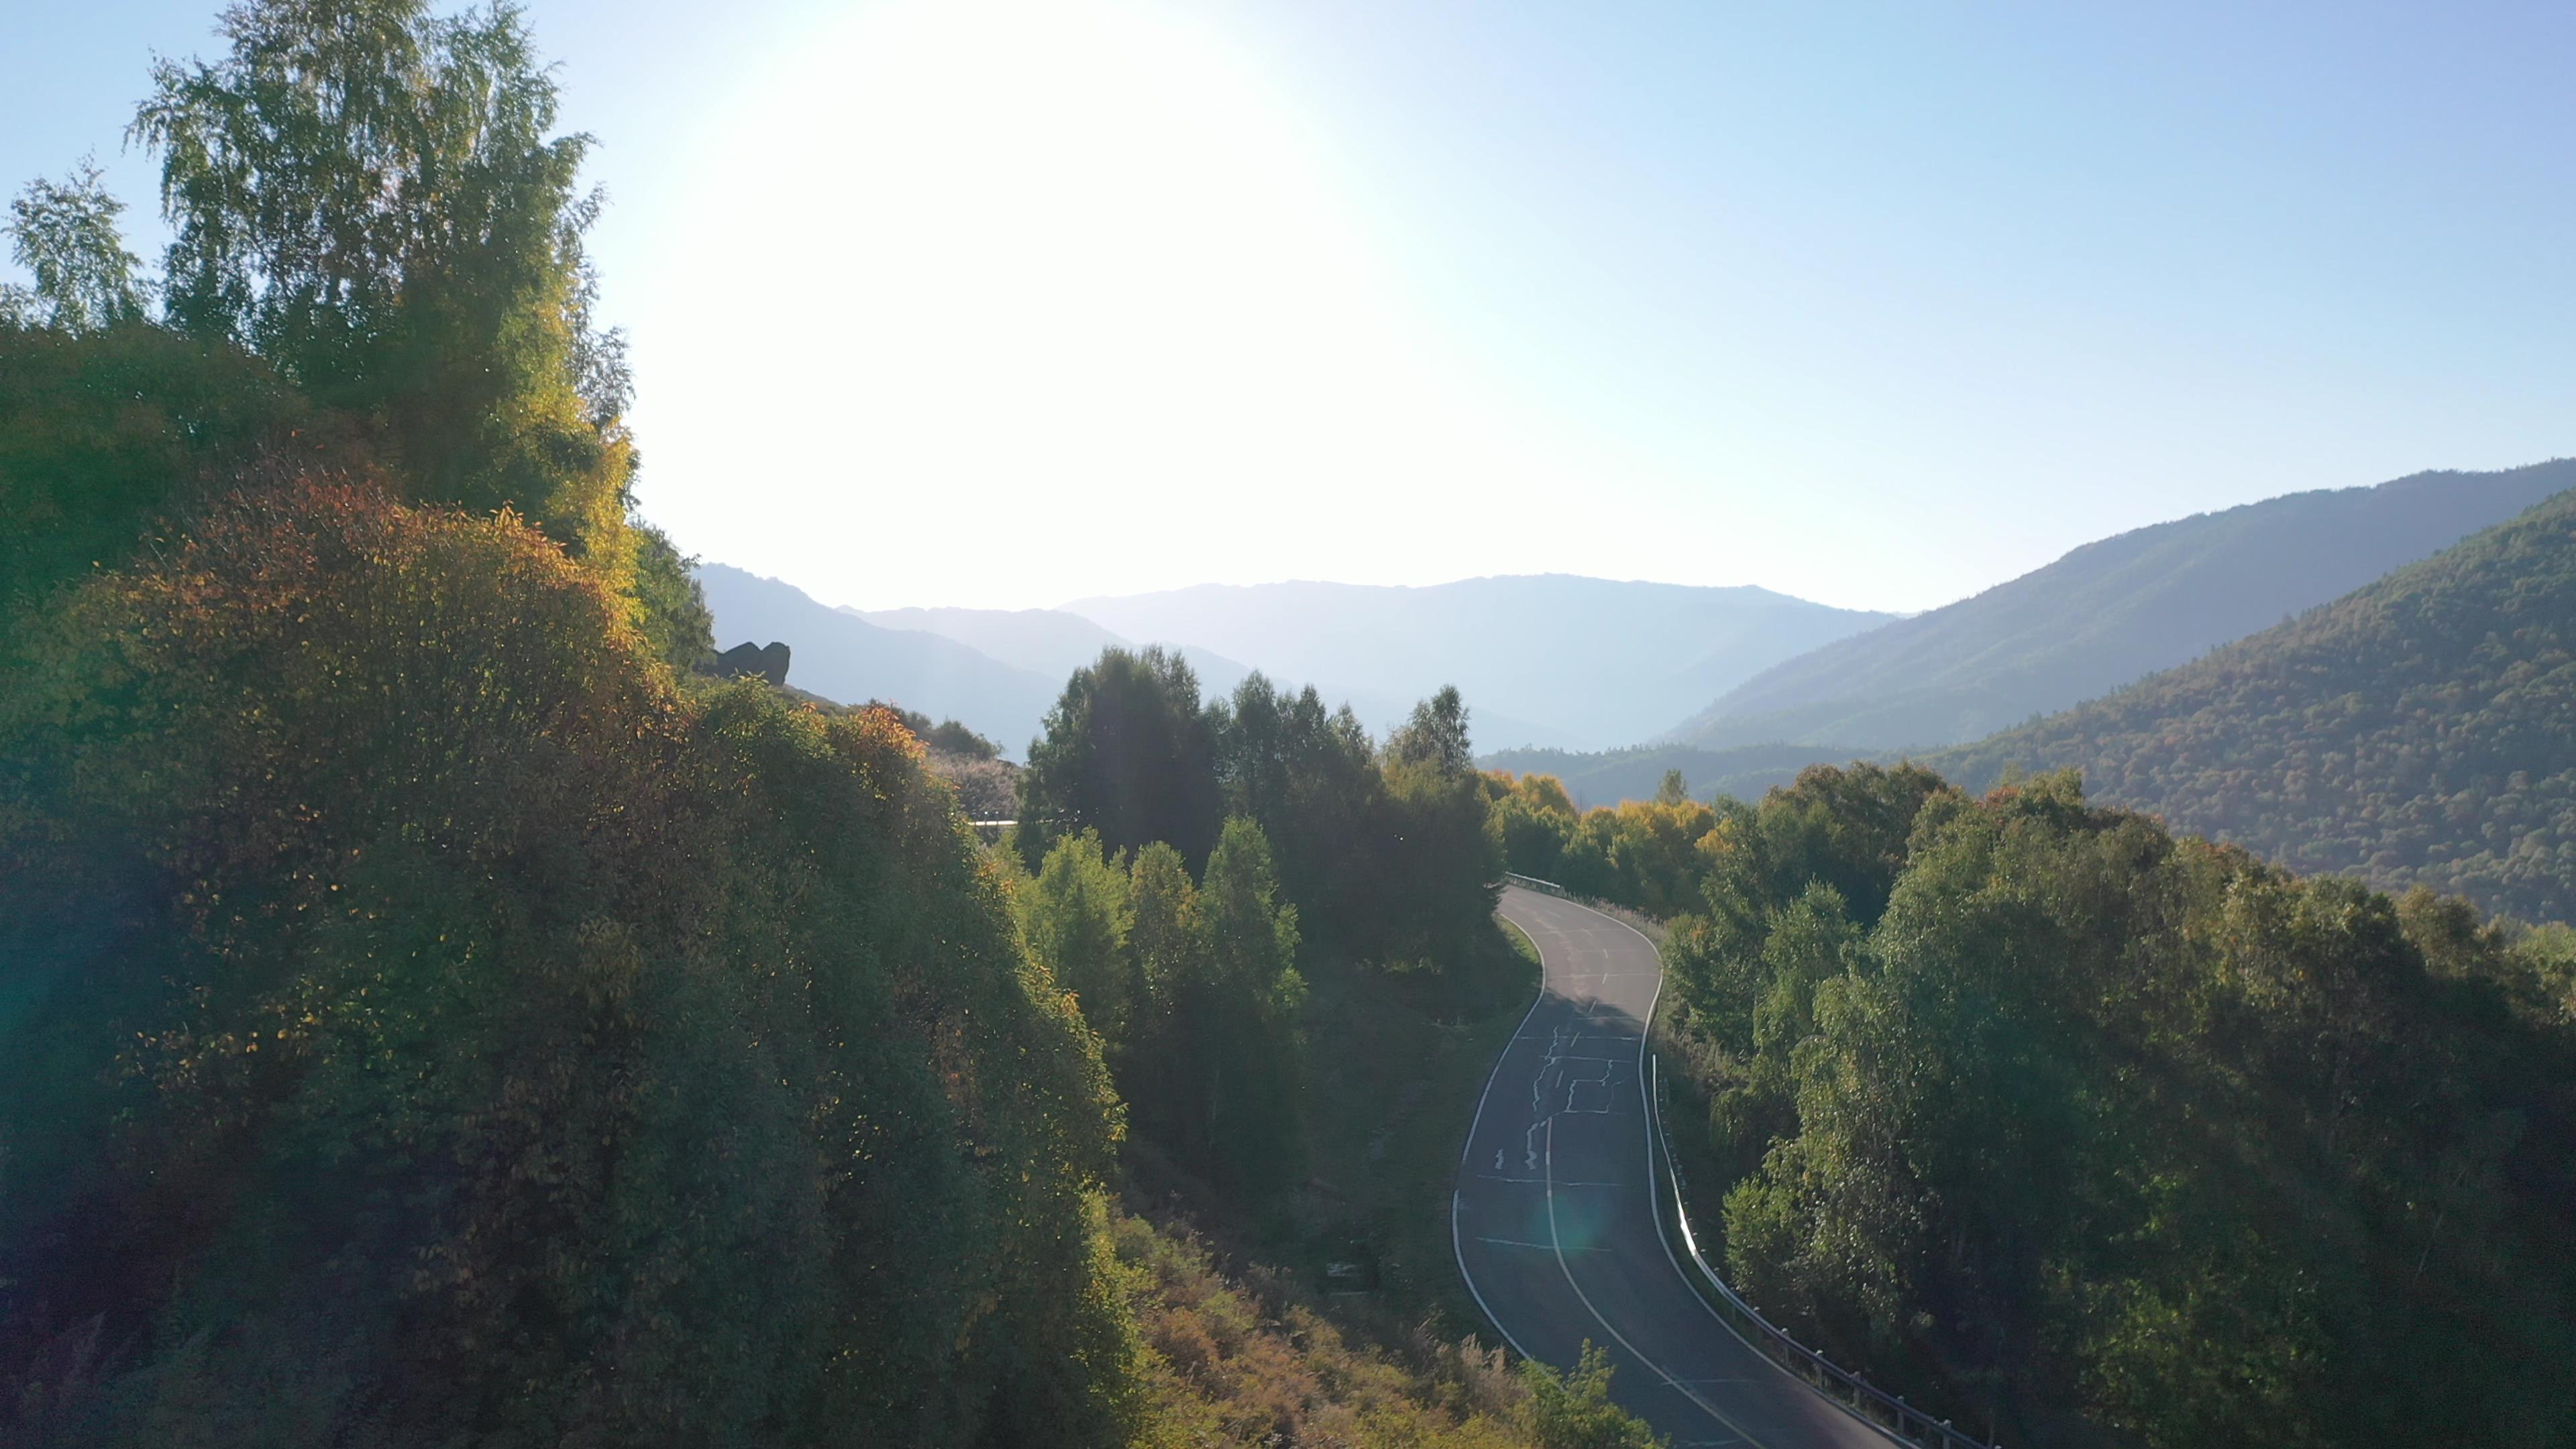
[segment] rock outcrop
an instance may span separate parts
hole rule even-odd
[[[717,655],[707,671],[720,677],[731,678],[756,675],[774,686],[784,687],[788,675],[790,656],[789,645],[774,640],[765,646],[758,646],[747,641]]]

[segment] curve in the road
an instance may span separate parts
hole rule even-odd
[[[1652,1108],[1644,1078],[1645,1036],[1663,978],[1654,944],[1625,923],[1575,903],[1514,887],[1505,891],[1500,913],[1530,936],[1542,956],[1543,982],[1538,998],[1498,1058],[1471,1125],[1453,1196],[1453,1247],[1471,1293],[1506,1341],[1523,1356],[1570,1367],[1586,1340],[1600,1345],[1614,1362],[1613,1397],[1679,1446],[1748,1446],[1752,1449],[1885,1449],[1896,1440],[1820,1395],[1743,1340],[1697,1292],[1669,1247],[1659,1217]]]

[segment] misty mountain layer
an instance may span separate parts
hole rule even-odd
[[[1369,718],[1376,700],[1399,708],[1452,683],[1475,705],[1477,739],[1487,745],[1598,749],[1633,744],[1668,726],[1673,719],[1777,662],[1888,621],[1888,615],[1833,608],[1754,587],[1715,588],[1540,575],[1482,578],[1422,588],[1295,582],[1251,586],[1205,585],[1157,593],[1077,600],[1062,607],[1130,638],[1183,638],[1286,680],[1313,681]]]
[[[790,682],[797,687],[845,704],[880,699],[938,718],[955,718],[1017,758],[1025,749],[1062,679],[1014,667],[940,634],[883,627],[818,602],[794,586],[721,564],[704,564],[695,571],[711,610],[718,644],[786,642],[792,650]]]
[[[935,718],[954,718],[1000,745],[1010,758],[1021,759],[1071,672],[1097,660],[1102,649],[1162,644],[1188,660],[1206,697],[1228,696],[1252,671],[1248,666],[1213,651],[1151,633],[1137,639],[1061,610],[997,610],[945,607],[866,611],[824,605],[794,586],[718,563],[697,568],[720,643],[784,641],[792,648],[792,685],[838,703],[884,700]],[[1350,703],[1373,732],[1381,734],[1401,723],[1421,696],[1358,694],[1275,669],[1270,677],[1291,689],[1316,682],[1333,704]],[[1522,726],[1506,717],[1479,712],[1479,726],[1508,733]]]
[[[925,633],[955,641],[1004,664],[1060,683],[1075,670],[1095,661],[1105,647],[1130,647],[1131,641],[1079,615],[1052,609],[1003,610],[954,607],[913,607],[866,611],[842,605],[838,611],[885,629]]]

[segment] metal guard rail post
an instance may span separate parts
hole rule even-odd
[[[1706,1278],[1741,1336],[1783,1368],[1868,1423],[1907,1442],[1947,1449],[2000,1449],[1910,1405],[1900,1396],[1890,1395],[1799,1342],[1753,1309],[1705,1260],[1689,1223],[1681,1173],[1664,1120],[1659,1052],[1649,1054],[1654,1127],[1687,1257]],[[1507,883],[1588,906],[1593,903],[1558,884],[1507,872]]]

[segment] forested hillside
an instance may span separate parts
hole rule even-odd
[[[0,326],[0,480],[11,586],[0,720],[0,1113],[0,1362],[9,1435],[38,1442],[560,1442],[568,1439],[1121,1441],[1139,1421],[1138,1334],[1111,1278],[1100,1190],[1118,1129],[1095,1040],[1022,951],[1005,892],[901,725],[881,711],[824,719],[753,683],[681,693],[673,667],[707,650],[706,624],[667,545],[623,514],[630,459],[614,339],[588,323],[575,139],[553,137],[553,87],[512,15],[269,5],[233,11],[223,58],[159,69],[139,127],[162,157],[177,234],[154,323],[102,192],[52,197],[94,223],[72,266],[38,267],[37,327]]]
[[[2576,485],[2576,460],[2559,460],[2497,473],[2424,473],[2374,487],[2303,493],[2144,528],[2078,548],[2050,565],[1965,600],[1815,649],[1751,678],[1670,731],[1670,741],[1711,749],[1782,741],[1838,747],[1852,754],[1970,740],[2082,702],[2323,604]]]
[[[1975,789],[2009,770],[2079,768],[2098,799],[2160,814],[2173,829],[2228,840],[2304,871],[2357,873],[2389,889],[2420,883],[2535,922],[2576,918],[2576,549],[2576,496],[2558,496],[2514,520],[2299,618],[2081,708],[1932,758],[1933,764]]]
[[[1112,1443],[1130,1415],[1118,1384],[1135,1340],[1089,1262],[1113,1122],[1096,1046],[1018,950],[1003,896],[901,727],[884,714],[824,720],[748,683],[684,699],[640,652],[599,583],[518,523],[421,512],[374,485],[293,479],[237,490],[194,511],[186,542],[152,564],[84,588],[26,663],[4,717],[12,990],[6,1338],[45,1410],[114,1440],[180,1417],[280,1443],[314,1432],[571,1436],[762,1424],[792,1440],[869,1425],[871,1437],[1020,1438],[1042,1424]]]
[[[1456,1337],[1346,1341],[1294,1286],[1118,1206],[1130,1122],[1231,1201],[1273,1204],[1304,1164],[1303,954],[1336,938],[1447,989],[1478,964],[1494,858],[1454,694],[1383,750],[1303,695],[1267,719],[1258,690],[1204,715],[1192,680],[1167,694],[1215,744],[1186,816],[1067,786],[1094,760],[1140,759],[1103,713],[1062,706],[1028,785],[1078,802],[1034,880],[973,835],[915,733],[971,758],[972,732],[884,708],[818,709],[762,682],[697,678],[710,618],[675,546],[626,512],[633,462],[618,338],[591,318],[578,138],[556,134],[554,80],[510,10],[434,14],[410,0],[255,1],[227,12],[218,59],[158,66],[137,134],[160,157],[177,241],[156,279],[122,245],[116,204],[87,172],[22,195],[11,241],[39,285],[0,304],[0,1441],[15,1445],[1086,1444],[1326,1441],[1463,1445],[1630,1443],[1596,1379],[1519,1367]],[[1342,750],[1337,787],[1311,800],[1260,764],[1283,749]],[[1082,900],[1122,923],[1107,977],[1084,977]],[[1106,856],[1096,830],[1149,819],[1173,833]],[[1373,880],[1343,884],[1322,863],[1367,858]]]
[[[1719,1172],[1697,1211],[1745,1295],[1795,1331],[2011,1444],[2222,1446],[2433,1444],[2558,1447],[2576,1439],[2576,944],[2562,928],[2520,936],[2484,926],[2465,903],[2419,891],[2397,902],[2342,878],[2296,878],[2235,848],[2173,837],[2149,818],[2084,803],[2072,774],[2046,776],[1974,801],[1920,768],[1823,770],[1709,827],[1699,900],[1673,923],[1665,954],[1686,1020],[1667,1050],[1703,1085]]]
[[[1476,702],[1483,736],[1494,745],[1597,749],[1634,745],[1770,664],[1886,621],[1885,615],[1831,608],[1754,587],[1708,588],[1547,575],[1483,578],[1419,588],[1293,582],[1247,587],[1208,585],[1153,594],[1078,600],[1062,606],[1134,640],[1175,640],[1220,652],[1277,679],[1308,682],[1354,704],[1373,729],[1400,724],[1405,708],[1441,683],[1454,683]]]

